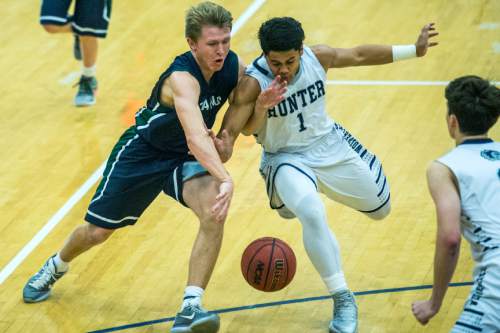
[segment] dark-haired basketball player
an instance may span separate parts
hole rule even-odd
[[[432,294],[429,300],[414,302],[412,306],[413,313],[418,321],[424,325],[439,312],[450,281],[454,273],[459,255],[461,235],[470,243],[473,258],[476,263],[474,270],[474,284],[460,317],[453,327],[452,332],[500,332],[500,142],[495,142],[488,137],[488,132],[497,121],[500,114],[500,90],[482,78],[475,76],[465,76],[453,80],[447,87],[445,93],[448,109],[446,119],[449,133],[457,147],[431,163],[427,171],[427,178],[429,189],[436,207],[437,223],[437,232],[434,262],[434,281]]]
[[[424,26],[415,44],[400,46],[365,45],[347,49],[334,48],[324,45],[308,47],[303,45],[304,32],[299,22],[289,17],[270,19],[262,24],[259,31],[259,39],[263,54],[249,66],[236,91],[235,103],[239,112],[227,112],[224,126],[232,138],[239,133],[245,112],[253,113],[243,130],[243,134],[254,134],[264,150],[260,170],[265,179],[271,206],[284,218],[299,218],[303,228],[303,242],[308,255],[325,284],[334,301],[333,319],[329,326],[330,332],[357,332],[357,307],[352,293],[347,286],[342,269],[339,246],[333,233],[328,226],[325,208],[317,192],[322,192],[331,199],[346,205],[376,220],[385,218],[390,212],[390,198],[389,187],[380,161],[346,130],[328,116],[325,105],[326,83],[326,73],[329,69],[342,67],[385,64],[404,59],[424,56],[429,48],[437,44],[428,40],[437,34],[432,23]],[[279,103],[274,102],[275,96],[282,96]]]

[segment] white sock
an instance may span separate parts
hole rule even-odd
[[[337,273],[329,277],[323,278],[325,277],[322,278],[324,282],[327,287],[329,293],[332,295],[344,290],[348,290],[347,284],[345,280],[344,274],[342,271],[339,273]]]
[[[94,77],[96,73],[96,65],[92,65],[94,66],[88,67],[83,66],[82,69],[82,75],[88,77]]]
[[[56,267],[58,272],[64,272],[68,270],[69,268],[69,263],[62,260],[59,253],[57,253],[55,257],[54,255],[53,261]]]
[[[188,286],[185,288],[183,302],[181,307],[181,311],[188,305],[197,305],[201,306],[201,300],[205,290],[197,286]]]

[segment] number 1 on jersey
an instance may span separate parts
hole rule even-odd
[[[297,116],[300,122],[300,125],[299,132],[301,132],[307,129],[304,124],[304,120],[302,115],[300,112]]]

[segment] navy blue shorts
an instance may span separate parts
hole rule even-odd
[[[200,175],[208,173],[199,163],[189,156],[175,158],[149,144],[137,132],[135,126],[131,126],[121,137],[113,149],[107,162],[103,177],[89,206],[85,220],[93,224],[104,228],[113,229],[135,224],[143,212],[162,191],[182,204],[186,206],[182,196],[183,182]]]
[[[74,33],[80,35],[94,36],[102,38],[106,37],[111,11],[111,0],[76,0],[73,17],[68,15],[68,10],[71,4],[72,0],[43,0],[41,8],[40,23],[43,24],[64,25],[70,22]]]

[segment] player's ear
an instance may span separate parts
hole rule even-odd
[[[304,55],[303,54],[303,48],[302,45],[299,51],[300,56]]]
[[[457,117],[453,114],[448,113],[446,118],[447,120],[448,130],[451,137],[454,138],[454,132],[455,134],[458,129],[459,131],[459,125]]]
[[[451,114],[450,114],[448,118],[451,125],[456,126],[458,125],[458,120],[456,116],[457,115]]]
[[[195,41],[189,37],[186,38],[186,39],[189,46],[192,51],[196,51],[197,49],[197,45],[196,41]]]

